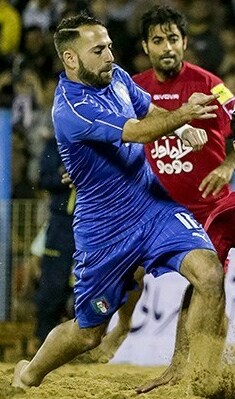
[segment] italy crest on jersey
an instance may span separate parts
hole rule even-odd
[[[102,298],[98,298],[91,301],[92,306],[96,313],[100,314],[104,314],[107,313],[110,307],[110,306],[106,298],[104,297],[100,297]]]
[[[132,104],[131,103],[131,102],[128,91],[125,85],[122,83],[118,81],[114,83],[114,89],[120,99],[121,99],[128,105]]]

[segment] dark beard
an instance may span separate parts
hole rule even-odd
[[[102,79],[102,77],[91,72],[85,68],[83,63],[79,58],[79,68],[78,79],[84,83],[91,86],[99,88],[103,88],[109,85],[110,81],[110,79],[104,80],[106,79]]]
[[[179,73],[181,69],[183,64],[182,63],[183,62],[178,63],[174,68],[167,70],[168,69],[159,68],[159,72],[166,80],[174,77]]]
[[[179,73],[180,68],[178,66],[177,68],[168,70],[162,69],[160,71],[163,76],[167,79],[169,79],[175,76]]]

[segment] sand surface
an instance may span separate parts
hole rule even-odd
[[[20,399],[47,399],[51,398],[60,399],[58,398],[69,399],[73,398],[80,399],[125,399],[129,398],[150,399],[181,399],[185,398],[190,399],[199,399],[199,396],[195,396],[189,392],[185,383],[172,387],[159,388],[147,393],[139,395],[134,392],[136,387],[154,378],[162,372],[165,368],[155,367],[143,367],[128,365],[101,364],[97,365],[93,364],[86,365],[82,364],[69,364],[64,366],[49,374],[44,380],[40,387],[35,388],[31,388],[25,392],[11,387],[11,382],[14,366],[12,363],[0,363],[0,399],[7,399],[11,398]]]

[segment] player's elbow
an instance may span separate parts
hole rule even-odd
[[[140,143],[144,144],[149,142],[150,141],[151,141],[144,131],[143,132],[140,125],[140,121],[136,119],[129,119],[125,124],[123,129],[122,138],[123,142],[129,142]]]

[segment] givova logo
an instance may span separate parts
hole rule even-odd
[[[154,100],[179,100],[179,94],[166,93],[164,94],[154,94],[153,97]]]

